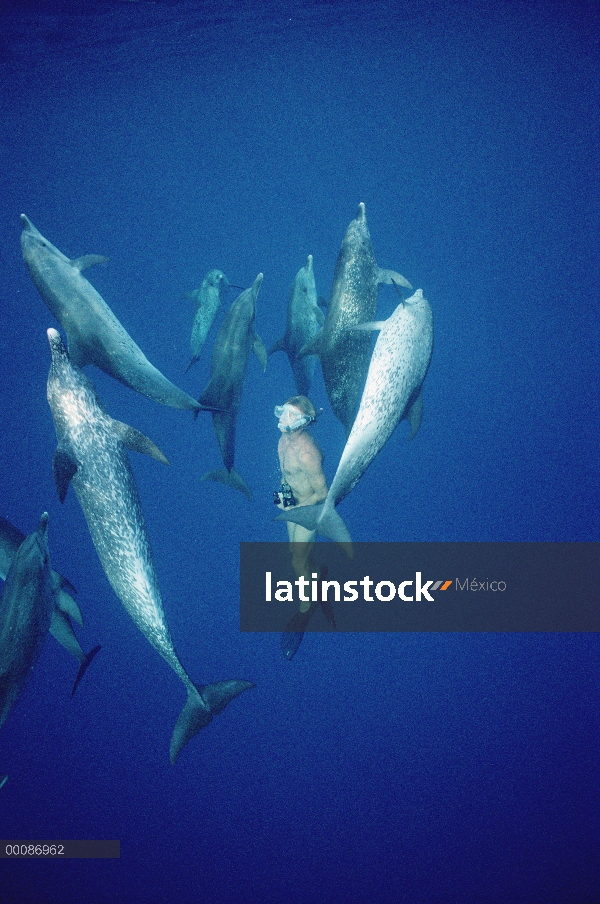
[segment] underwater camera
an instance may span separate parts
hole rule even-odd
[[[282,482],[280,491],[274,491],[273,496],[273,502],[277,505],[282,504],[284,508],[296,505],[297,503],[290,486],[287,482]]]

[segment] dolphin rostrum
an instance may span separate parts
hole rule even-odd
[[[48,307],[66,332],[72,363],[81,368],[90,363],[127,386],[162,404],[177,408],[197,411],[202,408],[193,398],[172,383],[150,363],[129,335],[99,294],[82,274],[83,270],[94,264],[108,261],[105,257],[90,255],[70,260],[46,239],[24,214],[20,216],[23,224],[21,244],[24,259],[34,283]]]
[[[202,478],[219,481],[243,492],[251,499],[251,491],[242,477],[234,470],[235,442],[236,427],[250,349],[254,351],[265,371],[267,360],[267,353],[262,340],[257,334],[254,325],[257,298],[264,275],[260,272],[251,287],[243,291],[233,303],[222,323],[216,337],[211,360],[211,379],[198,401],[204,406],[212,409],[213,426],[225,468],[206,473]]]
[[[419,288],[410,299],[401,301],[391,316],[384,322],[363,324],[353,329],[380,330],[373,353],[359,409],[327,496],[323,503],[314,506],[292,507],[279,515],[277,520],[291,520],[341,543],[351,543],[350,535],[335,508],[355,486],[390,436],[400,420],[407,418],[411,427],[410,438],[414,437],[421,423],[422,411],[422,385],[428,369],[433,349],[433,319],[430,305]]]
[[[57,585],[51,571],[47,535],[48,515],[44,512],[36,530],[23,540],[9,568],[0,603],[0,727],[3,725],[22,691],[38,659],[47,636],[55,603]]]
[[[324,323],[325,316],[317,302],[317,293],[313,269],[313,257],[309,254],[305,266],[298,271],[291,288],[287,311],[286,333],[269,350],[268,355],[278,351],[285,351],[289,359],[298,393],[302,395],[309,394],[317,356],[307,355],[298,359],[298,354],[302,348],[310,342]]]
[[[55,606],[51,619],[49,631],[61,645],[79,661],[80,667],[72,691],[73,695],[87,668],[102,646],[98,645],[87,654],[84,653],[74,633],[71,623],[71,617],[82,627],[83,621],[79,607],[66,588],[74,592],[74,588],[65,578],[53,571],[53,580],[57,588]],[[0,577],[5,580],[11,564],[18,550],[25,538],[24,534],[7,520],[0,516]]]
[[[206,274],[199,289],[189,293],[185,296],[194,301],[196,308],[190,343],[192,354],[191,360],[187,367],[186,372],[200,359],[200,353],[217,312],[223,300],[226,290],[230,285],[224,273],[216,268]]]
[[[167,662],[186,687],[187,699],[173,732],[170,748],[171,763],[175,763],[185,744],[243,691],[255,686],[248,681],[230,680],[202,686],[193,683],[182,666],[175,650],[166,621],[137,489],[125,448],[146,453],[163,463],[168,463],[161,451],[143,434],[111,418],[105,411],[92,384],[83,373],[72,364],[67,351],[57,331],[49,328],[48,335],[52,358],[47,388],[48,399],[54,420],[58,443],[53,462],[54,478],[59,498],[63,501],[71,481],[86,518],[93,542],[108,580],[130,616],[145,637]]]
[[[393,271],[380,269],[375,260],[365,214],[365,204],[360,202],[356,216],[347,228],[337,259],[331,294],[323,327],[312,340],[300,351],[300,355],[317,354],[320,358],[325,385],[333,411],[349,434],[358,408],[365,382],[371,354],[371,337],[365,333],[355,333],[348,328],[364,322],[373,321],[376,315],[378,285],[395,282],[408,288],[412,288],[404,277]]]

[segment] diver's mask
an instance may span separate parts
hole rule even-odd
[[[301,414],[296,407],[286,404],[275,407],[274,412],[275,417],[279,420],[283,419],[281,426],[285,432],[290,433],[300,429],[306,426],[315,420],[314,416]]]

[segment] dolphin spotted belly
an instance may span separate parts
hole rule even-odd
[[[317,505],[289,509],[279,515],[277,520],[291,520],[341,543],[349,544],[351,539],[346,527],[335,508],[356,485],[401,420],[405,418],[409,420],[412,438],[419,428],[422,414],[422,396],[421,387],[428,369],[433,349],[433,319],[430,305],[419,288],[411,298],[401,301],[387,321],[363,324],[357,328],[364,331],[379,330],[379,335],[373,352],[359,409],[325,501]]]
[[[136,430],[114,420],[105,412],[92,384],[78,368],[74,367],[57,330],[49,329],[48,334],[52,358],[47,388],[48,399],[54,420],[58,443],[53,462],[54,476],[59,498],[63,501],[71,481],[85,516],[93,541],[106,576],[129,615],[145,637],[166,661],[183,683],[187,691],[187,700],[174,729],[170,747],[171,762],[175,763],[184,745],[233,699],[243,691],[254,686],[251,682],[233,680],[202,686],[193,683],[178,658],[167,625],[138,493],[125,448],[146,453],[167,464],[165,457],[151,441]]]
[[[96,263],[105,262],[107,258],[91,254],[71,261],[45,238],[24,214],[20,216],[23,224],[21,244],[24,259],[33,280],[47,306],[66,332],[70,356],[73,363],[80,368],[92,364],[122,383],[151,399],[167,406],[197,411],[202,407],[190,396],[172,383],[151,364],[98,293],[82,274],[83,270]]]
[[[37,530],[24,539],[10,565],[0,602],[0,727],[4,724],[12,708],[19,698],[38,659],[48,633],[55,604],[57,586],[50,565],[47,534],[48,516],[46,512],[41,517]]]

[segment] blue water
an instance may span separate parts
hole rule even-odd
[[[327,298],[343,231],[364,201],[377,261],[423,288],[435,315],[435,349],[425,388],[423,426],[413,443],[403,423],[341,508],[355,540],[598,541],[599,311],[599,7],[597,1],[459,2],[158,2],[3,3],[0,13],[1,144],[0,170],[1,374],[0,513],[28,533],[47,509],[53,562],[76,586],[86,625],[77,634],[84,648],[104,646],[71,701],[76,662],[50,637],[29,685],[0,735],[0,773],[10,777],[0,794],[0,838],[120,838],[121,860],[10,863],[0,865],[0,899],[11,902],[232,904],[421,902],[594,904],[600,901],[600,649],[594,635],[308,635],[292,663],[282,659],[278,636],[239,634],[238,541],[284,539],[270,500],[279,480],[273,407],[295,391],[286,356],[271,357],[265,375],[251,358],[237,434],[236,467],[252,487],[255,501],[199,477],[221,464],[210,419],[156,405],[89,367],[107,411],[152,437],[173,463],[170,469],[131,454],[172,634],[183,662],[198,683],[237,676],[257,683],[189,744],[174,768],[168,761],[169,738],[185,696],[182,685],[135,628],[106,582],[73,491],[59,505],[50,468],[56,439],[44,389],[50,358],[44,330],[56,324],[30,280],[18,246],[22,212],[69,258],[95,252],[111,259],[86,274],[154,364],[195,397],[206,387],[215,323],[200,363],[185,375],[194,307],[183,297],[214,267],[242,286],[264,272],[255,327],[268,347],[283,334],[290,282],[311,252],[319,293]],[[317,369],[312,398],[326,409],[315,430],[330,481],[345,442]],[[389,286],[380,290],[380,317],[391,314],[397,299]]]

